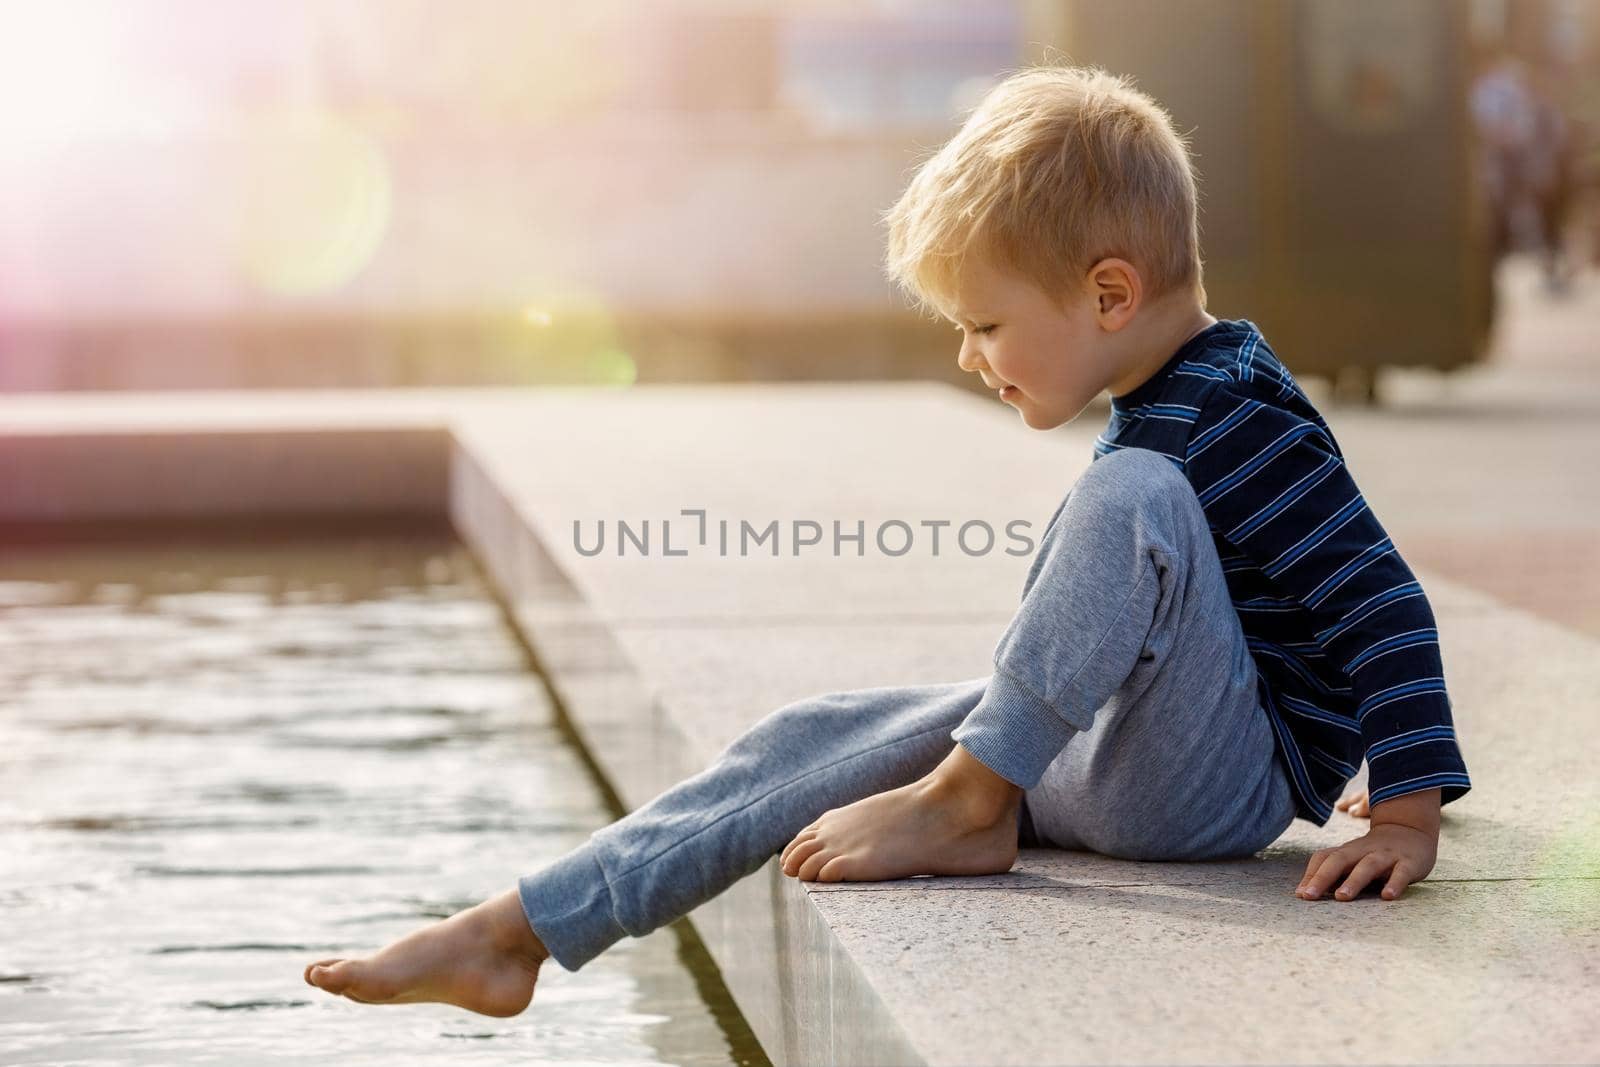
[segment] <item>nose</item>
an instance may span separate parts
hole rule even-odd
[[[967,372],[976,372],[980,365],[978,354],[970,336],[964,334],[960,348],[958,352],[957,363],[959,368]]]

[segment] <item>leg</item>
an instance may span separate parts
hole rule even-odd
[[[1145,860],[1194,860],[1249,855],[1274,841],[1296,817],[1293,796],[1257,691],[1258,676],[1205,517],[1188,483],[1167,459],[1143,450],[1125,450],[1095,462],[1100,483],[1090,491],[1101,504],[1062,517],[1068,539],[1115,548],[1093,556],[1109,565],[1135,557],[1146,580],[1131,587],[1132,625],[1127,638],[1109,634],[1091,671],[1110,671],[1104,681],[1078,682],[1081,702],[1097,701],[1117,675],[1128,672],[1083,731],[1073,736],[1025,795],[1026,824],[1043,844]],[[1031,593],[1078,603],[1081,587],[1120,591],[1128,580],[1087,566],[1069,569],[1081,579],[1074,584],[1047,560],[1037,580],[1056,593]],[[1008,660],[1014,672],[1027,672],[1033,660]]]
[[[951,730],[975,706],[987,679],[960,682],[917,686],[889,686],[831,693],[795,702],[774,711],[729,746],[710,767],[591,836],[590,841],[547,868],[518,882],[528,921],[563,967],[573,971],[623,936],[641,936],[685,914],[759,868],[810,821],[826,810],[920,778],[952,750]]]
[[[824,811],[915,780],[937,765],[955,747],[950,733],[982,695],[987,678],[937,685],[889,686],[831,693],[791,703],[773,712],[724,750],[710,767],[591,836],[589,841],[497,897],[415,933],[366,960],[324,960],[305,968],[306,982],[363,1003],[447,1002],[490,1015],[515,1015],[530,1002],[539,966],[549,956],[569,970],[577,969],[623,936],[641,936],[683,915],[765,864],[805,824]]]
[[[1072,489],[1049,523],[1025,583],[1022,604],[997,646],[994,672],[978,703],[952,735],[990,777],[1026,791],[1021,816],[1023,839],[1145,858],[1178,858],[1260,847],[1249,842],[1282,830],[1294,816],[1286,781],[1277,770],[1269,724],[1255,701],[1256,674],[1203,512],[1188,482],[1168,459],[1148,450],[1126,449],[1096,460]],[[904,789],[869,798],[821,821],[798,843],[813,872],[850,852],[849,879],[888,878],[941,871],[897,861],[896,856],[917,854],[922,825]]]

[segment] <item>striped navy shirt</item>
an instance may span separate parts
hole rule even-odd
[[[1371,803],[1438,786],[1444,803],[1464,795],[1471,787],[1453,727],[1434,615],[1423,591],[1352,480],[1333,433],[1251,321],[1223,319],[1186,342],[1156,374],[1124,397],[1113,397],[1110,423],[1094,444],[1094,460],[1128,446],[1161,452],[1185,474],[1207,517],[1233,602],[1258,670],[1258,692],[1297,797],[1298,815],[1323,826],[1344,786],[1366,759]]]

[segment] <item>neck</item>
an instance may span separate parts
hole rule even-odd
[[[1185,342],[1218,321],[1205,310],[1193,294],[1185,292],[1171,295],[1147,307],[1128,328],[1119,377],[1107,386],[1112,396],[1121,398],[1149,380]]]

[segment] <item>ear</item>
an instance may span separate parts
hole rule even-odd
[[[1141,305],[1143,292],[1142,280],[1136,268],[1128,260],[1107,257],[1094,264],[1088,271],[1086,282],[1094,307],[1094,314],[1101,328],[1109,332],[1116,332],[1128,324]]]

